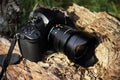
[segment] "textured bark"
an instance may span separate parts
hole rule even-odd
[[[55,53],[46,58],[44,62],[42,61],[36,63],[23,59],[19,64],[15,65],[11,65],[7,68],[7,72],[6,72],[8,80],[25,80],[23,79],[30,80],[120,80],[120,37],[120,22],[115,18],[109,15],[108,13],[104,12],[97,12],[99,13],[89,11],[89,10],[83,7],[73,4],[73,6],[70,6],[67,10],[68,15],[70,16],[78,28],[79,26],[81,30],[82,29],[99,37],[99,39],[100,43],[96,49],[95,53],[98,59],[98,62],[93,66],[88,68],[84,68],[80,66],[76,65],[74,65],[74,63],[69,61],[66,56],[60,53]],[[6,53],[8,49],[10,43],[6,40],[3,38],[1,38],[0,41],[0,53]],[[19,53],[19,50],[17,44],[16,47],[14,51],[15,52]]]

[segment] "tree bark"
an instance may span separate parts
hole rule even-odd
[[[21,9],[19,0],[0,0],[0,34],[3,34],[7,36],[13,36],[16,31],[16,30],[20,24],[21,14]]]
[[[67,11],[68,15],[70,16],[76,25],[76,26],[85,31],[97,36],[100,42],[100,43],[96,49],[95,52],[96,57],[97,55],[98,61],[94,66],[86,68],[76,65],[74,65],[74,63],[69,61],[69,60],[64,54],[60,53],[54,53],[48,57],[43,61],[41,61],[37,63],[32,62],[28,60],[24,59],[18,64],[14,65],[9,65],[8,69],[7,67],[6,77],[10,80],[25,80],[23,79],[30,80],[120,80],[120,37],[120,21],[119,21],[114,17],[105,12],[92,12],[85,8],[77,5],[75,4],[74,4],[68,8]],[[8,48],[10,44],[10,42],[9,42],[3,38],[0,38],[0,53],[7,53]],[[18,46],[16,44],[16,49],[15,47],[14,52],[16,52],[20,54]]]

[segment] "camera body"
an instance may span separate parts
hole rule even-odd
[[[20,50],[24,58],[28,59],[31,61],[37,62],[41,60],[45,52],[49,50],[58,51],[62,52],[66,55],[67,55],[70,60],[74,62],[83,66],[88,66],[92,65],[96,62],[94,52],[98,42],[97,43],[97,39],[93,36],[85,32],[78,30],[78,28],[76,28],[70,18],[65,16],[64,13],[63,13],[58,10],[54,9],[52,10],[44,8],[39,8],[32,12],[31,11],[30,18],[31,18],[28,23],[24,26],[18,31],[19,35],[20,39],[19,37],[18,43],[20,48]]]

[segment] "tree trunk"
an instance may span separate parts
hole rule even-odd
[[[19,0],[0,0],[0,34],[3,34],[9,36],[13,36],[16,31],[16,30],[20,24],[21,12],[20,8],[20,4]]]
[[[41,61],[37,63],[32,62],[25,59],[22,60],[19,64],[13,65],[9,65],[8,69],[7,67],[6,77],[10,80],[53,80],[120,80],[120,37],[120,22],[114,17],[105,12],[97,12],[99,13],[89,11],[89,10],[83,7],[73,4],[73,6],[70,6],[67,10],[68,15],[70,16],[76,25],[79,28],[99,37],[100,44],[98,46],[95,51],[95,55],[97,56],[98,60],[98,61],[94,66],[86,68],[76,65],[74,65],[74,63],[69,61],[67,57],[63,54],[59,53],[55,53],[46,58],[45,61]],[[1,38],[0,41],[0,53],[7,53],[8,48],[10,43],[6,40],[3,38]],[[14,50],[14,52],[20,53],[17,44],[16,47]]]

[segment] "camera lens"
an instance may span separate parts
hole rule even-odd
[[[68,26],[64,25],[57,27],[52,27],[52,28],[49,33],[48,38],[49,42],[51,46],[54,50],[59,51],[65,53],[68,57],[70,59],[74,61],[79,64],[81,64],[82,61],[84,61],[84,62],[90,59],[91,59],[92,55],[93,57],[95,47],[96,45],[96,39],[94,37],[87,33],[79,31],[76,29],[74,29]]]

